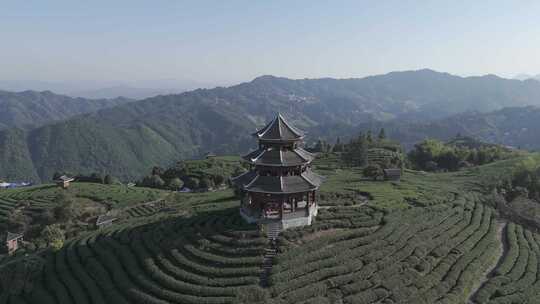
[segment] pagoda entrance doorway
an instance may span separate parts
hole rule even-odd
[[[280,219],[281,217],[281,207],[279,203],[274,201],[270,201],[272,202],[266,202],[264,208],[264,217],[267,219]]]

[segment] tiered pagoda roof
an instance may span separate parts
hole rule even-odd
[[[304,133],[296,128],[289,124],[281,114],[278,114],[274,119],[274,120],[264,127],[253,134],[257,138],[262,141],[272,141],[276,142],[289,141],[298,141],[304,138]]]
[[[307,170],[300,175],[292,176],[260,176],[254,171],[247,172],[233,179],[233,182],[245,190],[250,192],[271,193],[277,194],[282,193],[293,193],[306,192],[318,189],[318,188],[322,182],[323,178],[309,170]]]
[[[251,152],[242,158],[256,167],[249,171],[230,180],[240,189],[250,192],[254,192],[276,194],[282,194],[308,192],[318,189],[322,181],[322,177],[312,172],[308,165],[315,159],[314,155],[292,143],[302,140],[304,136],[303,132],[297,129],[288,123],[280,113],[270,123],[260,130],[253,134],[258,138],[260,145],[259,149]],[[268,167],[291,167],[295,170],[283,170],[276,168],[269,170],[261,170],[261,167]]]
[[[303,149],[298,147],[293,150],[282,150],[278,147],[270,147],[266,148],[263,148],[250,152],[242,158],[253,165],[270,166],[297,166],[309,163],[314,159],[314,155],[307,151]]]

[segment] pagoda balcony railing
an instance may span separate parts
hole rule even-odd
[[[306,209],[301,209],[293,212],[285,213],[283,213],[283,220],[293,219],[296,218],[300,218],[308,216],[308,213]]]
[[[309,208],[306,204],[304,208],[297,208],[294,212],[286,210],[281,211],[277,209],[263,210],[253,210],[248,208],[242,207],[240,208],[240,212],[243,217],[250,222],[255,222],[261,220],[288,220],[292,219],[308,217],[316,211],[316,204],[312,204]]]
[[[263,212],[263,218],[268,219],[280,219],[281,217],[280,212],[278,210],[274,210],[270,211],[267,210]]]
[[[286,221],[287,220],[291,220],[301,218],[306,218],[314,216],[318,215],[317,214],[317,205],[312,203],[309,207],[295,210],[294,212],[283,213],[282,220]]]
[[[275,220],[276,219],[281,219],[281,215],[279,211],[268,211],[258,212],[251,210],[247,208],[240,208],[240,212],[242,216],[243,217],[248,219],[251,221],[255,221],[263,219]]]

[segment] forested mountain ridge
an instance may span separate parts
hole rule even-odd
[[[490,76],[464,78],[428,70],[398,72],[359,79],[309,79],[295,80],[270,76],[259,77],[250,82],[226,88],[200,89],[180,94],[159,96],[113,107],[27,131],[13,129],[2,132],[0,136],[4,141],[0,146],[0,172],[2,178],[48,180],[56,170],[80,173],[102,172],[109,173],[124,179],[138,179],[154,165],[169,165],[178,160],[204,155],[209,152],[222,154],[246,152],[252,143],[248,135],[279,111],[285,114],[293,124],[308,132],[308,141],[321,138],[332,141],[338,136],[347,137],[369,128],[389,127],[389,137],[402,141],[408,146],[426,137],[448,139],[460,133],[507,144],[520,145],[516,138],[505,134],[522,134],[513,128],[512,119],[519,119],[519,115],[528,115],[529,128],[533,130],[539,111],[513,109],[484,115],[484,111],[498,110],[506,106],[538,105],[540,101],[540,82],[511,80]],[[505,120],[500,115],[509,111],[516,111]],[[479,111],[449,117],[468,110]],[[526,132],[519,138],[530,140]],[[535,147],[534,139],[527,147]],[[18,151],[18,157],[13,157],[14,150]]]
[[[497,110],[506,107],[513,107],[531,105],[540,105],[540,82],[533,80],[520,81],[501,78],[494,75],[489,75],[477,77],[461,77],[425,69],[417,71],[395,72],[383,75],[374,76],[358,79],[330,79],[332,78],[293,80],[268,76],[262,76],[247,84],[242,85],[255,88],[264,93],[272,92],[276,95],[288,95],[291,99],[306,104],[304,108],[324,110],[334,113],[339,110],[342,115],[353,115],[363,111],[372,115],[374,119],[384,120],[392,118],[434,119],[468,111],[477,111],[484,112]]]
[[[410,148],[417,142],[427,138],[435,138],[443,140],[449,140],[457,134],[465,135],[476,138],[489,143],[496,143],[523,149],[534,150],[540,149],[540,141],[537,134],[540,129],[540,108],[535,106],[528,106],[526,107],[518,107],[506,108],[496,111],[485,113],[473,112],[457,114],[447,118],[423,123],[410,123],[398,121],[394,121],[386,123],[379,122],[360,125],[357,129],[385,127],[392,138],[399,139],[405,147]]]
[[[44,125],[55,121],[64,120],[80,114],[90,113],[101,109],[115,106],[131,100],[125,98],[105,99],[96,99],[74,98],[62,95],[55,94],[49,91],[38,92],[34,91],[12,92],[4,91],[0,90],[0,130],[14,127],[26,129]]]
[[[251,128],[247,127],[244,118],[233,112],[228,112],[211,105],[200,108],[197,100],[182,102],[171,102],[172,95],[159,97],[144,103],[137,103],[101,111],[28,131],[13,129],[0,131],[0,139],[5,138],[4,144],[0,144],[0,171],[11,179],[22,179],[34,177],[34,180],[49,180],[57,169],[77,173],[87,173],[96,172],[111,173],[124,179],[134,179],[139,177],[156,164],[165,165],[179,159],[195,156],[210,150],[220,153],[236,153],[243,147],[249,146],[249,142],[241,142],[247,138]],[[14,153],[28,156],[13,158]]]

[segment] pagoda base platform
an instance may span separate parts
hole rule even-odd
[[[287,213],[283,214],[282,218],[276,218],[276,219],[250,215],[241,208],[240,209],[240,215],[246,222],[254,224],[260,224],[281,223],[282,230],[285,230],[291,228],[307,226],[311,225],[313,220],[318,214],[318,208],[317,204],[313,204],[309,208],[307,216],[305,210],[297,212]]]

